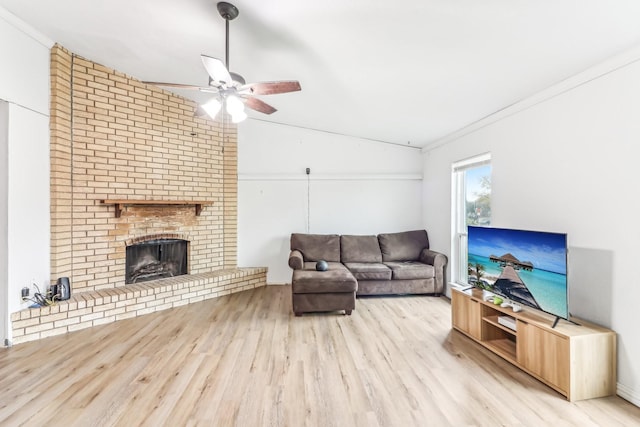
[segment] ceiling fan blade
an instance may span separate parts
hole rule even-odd
[[[246,83],[245,79],[240,74],[232,72],[229,73],[233,81],[240,85],[245,85]]]
[[[245,100],[245,106],[256,111],[266,114],[271,114],[277,111],[277,109],[270,105],[257,98],[251,97],[247,97]]]
[[[213,79],[214,83],[218,82],[222,82],[227,85],[229,85],[232,83],[232,79],[230,75],[223,62],[219,59],[211,57],[204,55],[200,55],[204,66],[211,78]]]
[[[245,85],[238,89],[241,92],[247,89],[250,94],[257,95],[268,95],[300,91],[301,87],[299,81],[273,81],[271,82],[264,82],[252,83]]]

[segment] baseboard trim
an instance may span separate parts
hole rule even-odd
[[[617,383],[617,395],[635,405],[636,406],[640,407],[640,394],[636,391],[620,383]]]

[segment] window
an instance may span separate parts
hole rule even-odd
[[[453,216],[452,220],[453,228],[452,272],[455,283],[467,284],[468,269],[467,264],[467,225],[489,226],[491,222],[491,158],[489,153],[454,163],[452,169],[452,210]]]

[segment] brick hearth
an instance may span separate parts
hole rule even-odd
[[[73,294],[70,300],[60,302],[52,306],[23,310],[12,314],[13,343],[16,344],[74,331],[168,309],[266,285],[266,268],[247,268],[243,269],[222,270],[201,274],[162,279],[109,289]]]

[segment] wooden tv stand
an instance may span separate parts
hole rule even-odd
[[[549,386],[566,397],[568,401],[573,401],[613,395],[616,390],[616,334],[611,330],[572,318],[578,325],[561,320],[555,328],[551,327],[555,318],[542,312],[525,310],[516,313],[510,308],[503,308],[483,299],[490,293],[477,289],[463,290],[452,289],[452,318],[453,328],[461,332],[483,346]],[[515,318],[516,331],[498,323],[498,317],[504,315]]]

